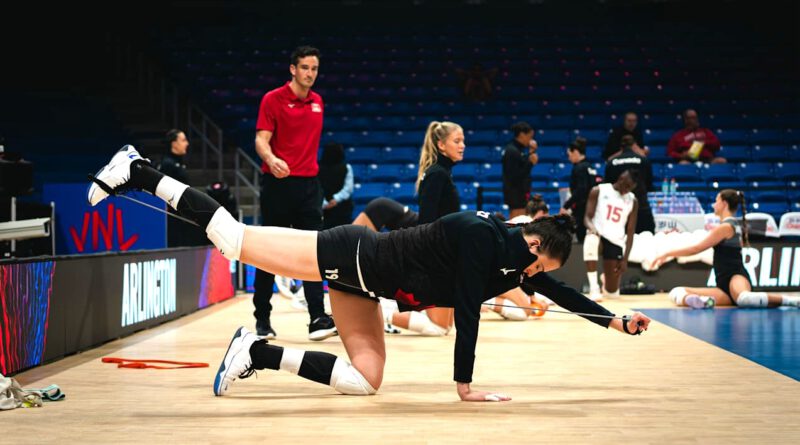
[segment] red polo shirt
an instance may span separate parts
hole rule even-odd
[[[290,170],[290,176],[303,177],[313,177],[317,175],[319,170],[318,161],[318,152],[323,123],[323,102],[321,96],[311,91],[305,99],[298,98],[291,89],[288,81],[287,84],[266,93],[262,99],[259,109],[256,130],[264,130],[273,132],[270,142],[273,154],[286,162]],[[262,172],[271,174],[266,164],[262,162]]]

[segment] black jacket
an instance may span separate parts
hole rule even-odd
[[[163,157],[158,169],[162,173],[184,183],[189,183],[188,176],[186,172],[186,166],[183,162],[183,156],[178,156],[170,152],[169,152]]]
[[[515,140],[511,140],[504,148],[502,160],[503,182],[503,190],[504,196],[507,202],[517,202],[524,201],[530,192],[531,179],[530,174],[533,165],[530,161],[527,155],[528,148]]]
[[[460,211],[459,195],[452,176],[453,161],[446,157],[439,155],[436,163],[430,166],[425,172],[419,187],[419,223],[423,224],[432,222],[445,215]]]
[[[632,131],[625,129],[624,126],[614,128],[609,136],[604,150],[602,156],[605,161],[613,154],[621,150],[621,141],[623,136],[628,135],[632,135],[637,144],[642,148],[645,146],[643,136],[640,130],[636,128]]]
[[[454,308],[457,334],[455,343],[454,381],[469,383],[472,379],[481,305],[485,300],[519,286],[524,280],[528,287],[547,296],[564,308],[576,312],[611,315],[609,311],[571,288],[543,273],[539,273],[529,278],[522,273],[537,257],[531,254],[520,228],[508,228],[503,220],[484,212],[466,211],[444,216],[433,223],[379,234],[373,249],[362,250],[361,257],[366,287],[384,297],[396,299],[401,310],[420,310],[433,306]],[[610,319],[589,319],[607,328]]]
[[[604,182],[610,183],[614,183],[625,170],[637,170],[639,173],[639,178],[637,182],[637,186],[633,191],[638,201],[640,209],[650,207],[647,198],[647,191],[654,191],[653,182],[652,166],[647,158],[640,155],[628,149],[618,156],[608,160],[606,165]]]
[[[596,170],[588,161],[584,160],[578,163],[573,165],[570,181],[570,189],[571,197],[564,203],[563,208],[573,210],[573,215],[580,214],[584,212],[590,191],[597,183],[598,179]]]

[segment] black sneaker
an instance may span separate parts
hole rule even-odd
[[[309,326],[309,339],[315,341],[320,341],[339,334],[332,318],[326,314],[312,321]]]
[[[272,339],[276,338],[276,334],[275,330],[271,326],[270,321],[261,320],[257,320],[256,327],[256,335],[263,339]]]

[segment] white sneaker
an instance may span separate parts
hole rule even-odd
[[[684,301],[686,305],[694,309],[713,309],[715,305],[715,300],[711,297],[695,295],[691,294],[686,296]]]
[[[217,396],[225,395],[234,381],[238,378],[247,378],[253,373],[252,362],[249,350],[252,344],[259,339],[257,336],[243,327],[240,327],[234,335],[231,341],[217,373],[214,383],[214,394]]]
[[[110,162],[99,170],[95,175],[96,180],[101,182],[110,190],[116,191],[120,187],[126,184],[130,178],[130,169],[131,163],[138,160],[149,161],[141,156],[135,148],[131,145],[124,145],[112,158]],[[93,181],[88,190],[87,200],[93,207],[110,195],[103,187],[102,187]]]
[[[603,297],[601,292],[598,290],[592,290],[594,291],[590,291],[588,298],[595,302],[599,302],[603,301]]]

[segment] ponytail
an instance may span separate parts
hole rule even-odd
[[[737,193],[740,199],[741,204],[742,208],[742,230],[743,244],[745,247],[749,247],[749,243],[748,224],[746,218],[746,205],[744,192],[740,190]]]
[[[742,237],[744,246],[749,246],[749,242],[748,227],[746,219],[746,204],[744,192],[740,190],[728,189],[723,189],[719,194],[720,199],[727,203],[732,214],[735,214],[740,205],[742,208]]]
[[[417,179],[415,185],[415,191],[419,193],[419,188],[425,173],[432,165],[436,163],[439,151],[438,142],[443,141],[454,131],[461,128],[459,125],[451,122],[444,122],[432,121],[429,125],[426,131],[424,141],[421,150],[419,162],[419,167]]]

